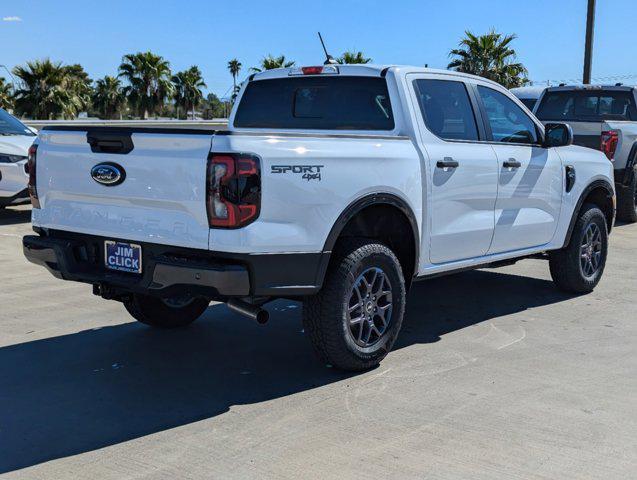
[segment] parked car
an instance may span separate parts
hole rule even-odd
[[[591,292],[603,274],[614,213],[613,166],[601,152],[570,145],[573,136],[567,124],[542,125],[509,91],[489,80],[460,73],[416,67],[326,66],[270,70],[251,76],[240,91],[226,131],[129,128],[48,127],[43,130],[29,155],[34,234],[23,238],[24,252],[29,261],[42,265],[59,278],[92,284],[94,294],[120,301],[134,318],[153,327],[183,327],[202,315],[211,300],[227,302],[228,306],[264,323],[268,314],[261,306],[275,298],[302,300],[304,328],[322,361],[345,370],[363,370],[378,364],[391,349],[402,325],[407,292],[414,281],[468,269],[509,264],[526,257],[548,258],[551,274],[558,287],[569,292]],[[448,293],[462,302],[462,291]]]
[[[532,112],[538,100],[546,88],[547,87],[530,86],[525,87],[521,87],[513,88],[510,91]]]
[[[568,122],[573,130],[575,144],[603,151],[613,163],[617,196],[617,218],[626,222],[637,222],[637,177],[636,170],[637,146],[635,134],[637,130],[637,100],[635,87],[618,85],[612,86],[588,86],[565,86],[548,88],[539,101],[536,110],[537,117],[545,123],[556,122]]]
[[[602,124],[601,149],[615,165],[615,185],[618,196],[617,209],[617,215],[620,220],[630,223],[637,222],[637,121],[607,120]]]
[[[0,109],[0,209],[10,205],[29,203],[27,188],[28,174],[26,170],[28,150],[36,137],[33,131],[3,109]]]

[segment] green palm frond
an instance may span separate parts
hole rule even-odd
[[[449,55],[452,59],[448,65],[448,68],[467,73],[478,75],[499,82],[505,87],[510,88],[528,83],[526,68],[520,63],[515,62],[516,52],[510,45],[517,37],[513,35],[503,35],[492,30],[486,34],[478,36],[469,31],[465,31],[465,36],[459,43],[459,48],[451,50]]]

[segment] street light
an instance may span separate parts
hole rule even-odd
[[[595,11],[595,0],[588,0],[586,31],[585,44],[584,64],[583,73],[583,84],[590,84],[591,80],[592,60],[593,39],[594,35]]]
[[[6,65],[0,64],[0,67],[4,68],[7,72],[11,78],[13,89],[14,93],[16,91],[16,87],[15,78],[12,73],[7,67]]]

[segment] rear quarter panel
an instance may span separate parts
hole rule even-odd
[[[421,164],[419,156],[411,140],[403,137],[328,135],[307,136],[234,133],[214,136],[212,152],[240,152],[256,154],[261,160],[262,182],[262,204],[259,218],[245,228],[234,230],[211,229],[209,249],[222,251],[260,253],[318,252],[323,249],[328,235],[339,216],[354,201],[373,193],[391,193],[404,200],[412,210],[420,226],[422,215]],[[303,167],[312,167],[311,172],[320,174],[304,178]]]
[[[614,160],[614,168],[620,170],[625,168],[632,148],[637,140],[637,122],[627,121],[605,121],[602,130],[617,130],[619,133],[619,138]]]

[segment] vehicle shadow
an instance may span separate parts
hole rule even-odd
[[[0,210],[0,226],[11,225],[23,223],[27,223],[31,221],[31,209],[12,209],[11,207],[7,207]]]
[[[301,329],[300,304],[280,300],[269,307],[273,318],[266,328],[231,312],[223,305],[210,306],[204,317],[187,329],[174,331],[158,331],[133,322],[0,348],[0,474],[51,460],[94,450],[219,415],[229,410],[232,405],[257,403],[309,390],[345,379],[351,375],[326,368],[315,359]],[[532,307],[562,301],[569,297],[558,293],[549,281],[489,271],[476,271],[419,283],[411,291],[407,316],[396,348],[404,348],[414,344],[436,342],[444,334],[471,325]]]

